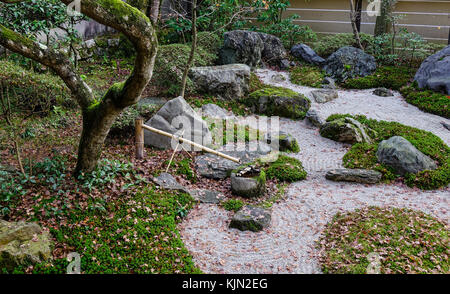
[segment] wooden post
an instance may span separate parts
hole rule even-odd
[[[135,141],[136,147],[136,159],[143,159],[144,155],[144,131],[143,126],[142,128],[144,122],[142,118],[136,118],[135,123],[135,133],[136,143]]]

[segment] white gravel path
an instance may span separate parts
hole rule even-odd
[[[281,129],[295,136],[299,143],[302,152],[292,155],[302,161],[308,173],[308,179],[289,185],[286,199],[275,204],[272,209],[272,223],[270,228],[258,233],[246,232],[227,228],[232,214],[215,205],[200,204],[190,212],[187,218],[179,226],[181,236],[187,248],[193,256],[196,265],[206,273],[320,273],[320,268],[316,259],[317,253],[314,243],[319,237],[324,225],[329,222],[334,214],[368,206],[387,206],[404,207],[424,211],[450,224],[449,212],[450,188],[433,191],[424,191],[413,189],[401,184],[389,185],[367,185],[347,183],[337,183],[326,180],[324,175],[328,169],[342,167],[342,158],[350,147],[327,139],[320,136],[318,130],[305,122],[281,119]],[[340,97],[334,101],[323,104],[313,103],[312,108],[316,109],[324,118],[333,113],[342,113],[363,114],[373,118],[399,122],[433,132],[449,144],[450,140],[450,132],[439,125],[443,118],[422,112],[415,107],[405,103],[397,92],[393,98],[385,98],[372,95],[370,89],[361,91],[339,91]],[[276,84],[303,93],[308,96],[312,89],[284,82]],[[259,71],[258,73],[265,83],[270,84],[271,71]]]

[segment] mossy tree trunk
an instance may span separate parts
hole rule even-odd
[[[65,83],[82,110],[83,120],[83,127],[78,152],[78,159],[75,174],[82,172],[90,172],[94,170],[100,157],[104,141],[113,122],[123,109],[138,102],[142,93],[152,76],[158,43],[153,23],[146,15],[139,10],[120,0],[82,0],[81,5],[81,12],[99,23],[109,26],[124,34],[133,44],[137,53],[134,68],[130,76],[123,82],[114,84],[101,99],[96,99],[92,91],[77,72],[67,56],[60,52],[31,40],[5,27],[0,24],[0,44],[12,51],[34,60],[54,70]],[[9,3],[21,2],[19,0],[0,0],[0,2]],[[61,0],[64,4],[69,5],[74,0]]]
[[[192,66],[194,59],[196,49],[197,45],[197,0],[192,0],[192,30],[191,28],[192,34],[192,41],[190,54],[185,68],[183,74],[181,83],[181,87],[180,96],[184,97],[186,88],[188,74],[190,69]]]

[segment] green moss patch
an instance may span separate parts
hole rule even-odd
[[[445,94],[434,92],[430,90],[419,90],[414,86],[404,86],[400,91],[408,103],[416,106],[423,111],[439,115],[446,118],[450,118],[450,105],[449,107],[450,100],[450,96]]]
[[[368,76],[351,79],[346,80],[341,86],[348,89],[367,89],[383,87],[389,89],[398,90],[409,83],[413,78],[415,73],[414,69],[407,67],[381,66],[383,67],[378,67],[374,74]]]
[[[316,88],[320,88],[325,77],[325,72],[318,67],[306,65],[298,66],[290,68],[290,80],[292,83],[304,86],[312,87]]]
[[[276,179],[283,182],[293,182],[300,181],[305,179],[308,173],[304,169],[301,162],[297,159],[283,155],[280,155],[276,161],[268,163],[266,163],[266,174],[268,179]]]
[[[348,168],[353,168],[372,169],[381,172],[383,175],[382,179],[386,182],[390,182],[401,177],[395,174],[392,169],[382,164],[378,163],[376,153],[379,143],[393,136],[401,136],[406,139],[420,151],[434,160],[438,163],[438,169],[434,170],[427,170],[414,174],[408,174],[403,179],[408,186],[414,186],[423,189],[435,189],[447,186],[450,182],[450,148],[437,136],[429,132],[408,126],[395,122],[380,121],[369,119],[364,116],[357,116],[353,118],[376,132],[371,135],[375,143],[370,144],[364,143],[358,143],[354,144],[344,157],[343,162],[344,166]],[[352,117],[346,113],[345,115],[332,115],[326,120],[329,121],[342,117]]]
[[[337,214],[324,230],[320,239],[317,244],[321,252],[319,260],[324,273],[341,274],[367,274],[368,268],[372,271],[379,269],[379,273],[388,274],[421,273],[449,273],[449,232],[444,223],[424,213],[407,209],[370,207],[343,214]]]
[[[237,212],[238,211],[244,206],[244,202],[238,199],[229,199],[229,200],[222,202],[222,206],[223,206],[225,210]]]

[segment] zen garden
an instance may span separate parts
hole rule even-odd
[[[394,0],[223,0],[27,0],[0,0],[0,273],[5,274],[287,274],[450,274],[449,222],[450,182],[450,48],[448,41],[450,2],[431,12],[428,4],[409,4]],[[432,18],[411,16],[441,15],[448,22],[439,26],[440,38],[432,35]]]

